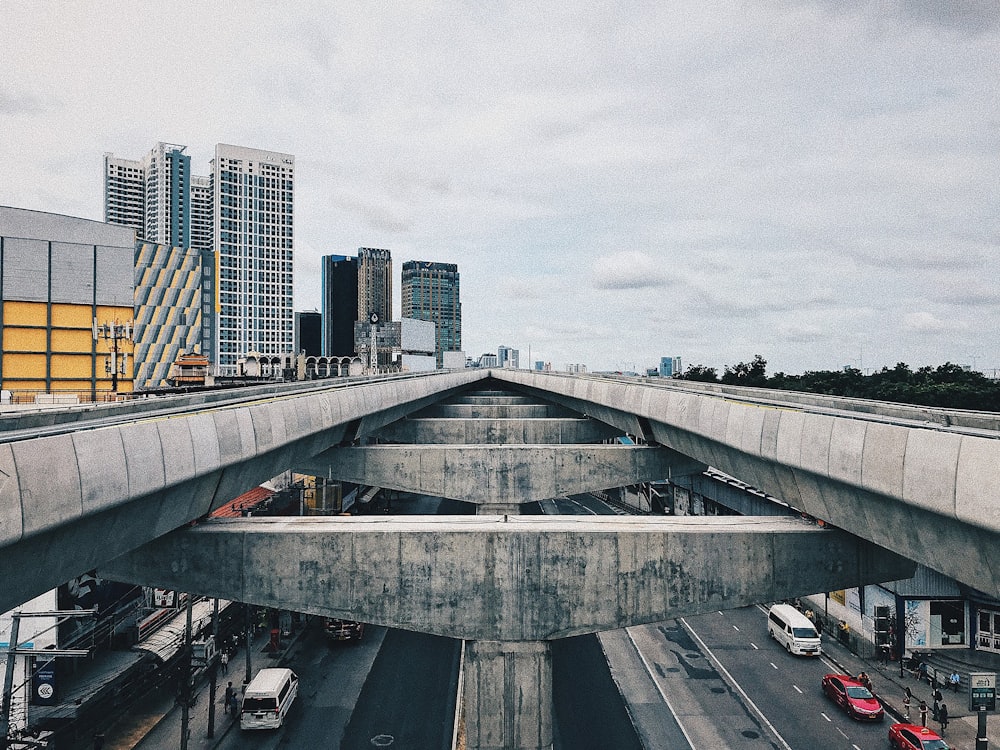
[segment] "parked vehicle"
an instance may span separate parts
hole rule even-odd
[[[804,655],[818,656],[821,652],[821,639],[813,623],[792,605],[784,604],[776,604],[771,607],[768,614],[768,633],[790,653]]]
[[[896,723],[889,728],[888,737],[890,746],[899,750],[950,750],[951,748],[938,734],[929,728],[918,725],[901,723]]]
[[[884,710],[881,704],[868,688],[849,675],[837,674],[826,674],[822,680],[822,691],[841,708],[851,718],[863,721],[882,721],[884,717]]]
[[[273,729],[281,726],[298,692],[298,678],[292,670],[285,668],[266,668],[260,670],[247,687],[242,702],[240,717],[240,729]]]
[[[359,640],[363,637],[364,631],[364,623],[348,620],[333,618],[324,618],[323,623],[324,633],[329,640],[338,642],[345,641],[354,641]]]

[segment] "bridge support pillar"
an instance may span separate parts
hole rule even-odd
[[[507,641],[467,641],[464,686],[464,701],[466,750],[551,750],[553,739],[553,714],[551,649],[548,641],[511,642]]]

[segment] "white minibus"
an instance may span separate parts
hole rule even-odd
[[[246,688],[242,703],[240,718],[240,729],[271,729],[280,727],[297,695],[298,687],[298,677],[288,668],[266,668],[260,670]]]
[[[776,604],[771,607],[768,613],[768,633],[790,653],[804,655],[818,656],[821,652],[821,643],[820,636],[816,630],[813,623],[792,605],[784,604]]]

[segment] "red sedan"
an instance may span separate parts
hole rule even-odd
[[[888,733],[889,744],[898,750],[950,750],[950,746],[935,732],[928,728],[912,724],[898,723],[891,726]]]
[[[822,686],[823,692],[853,719],[867,721],[882,721],[884,717],[884,710],[881,704],[864,685],[849,675],[837,674],[828,674],[823,677]]]

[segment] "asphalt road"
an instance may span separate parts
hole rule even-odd
[[[840,671],[824,657],[800,657],[789,654],[768,636],[764,610],[755,606],[685,618],[677,624],[686,626],[681,638],[721,666],[729,683],[759,722],[762,736],[771,737],[775,747],[785,750],[866,750],[886,747],[889,718],[883,722],[863,723],[850,719],[823,694],[820,686],[823,674]],[[724,728],[725,721],[717,724],[720,731]]]

